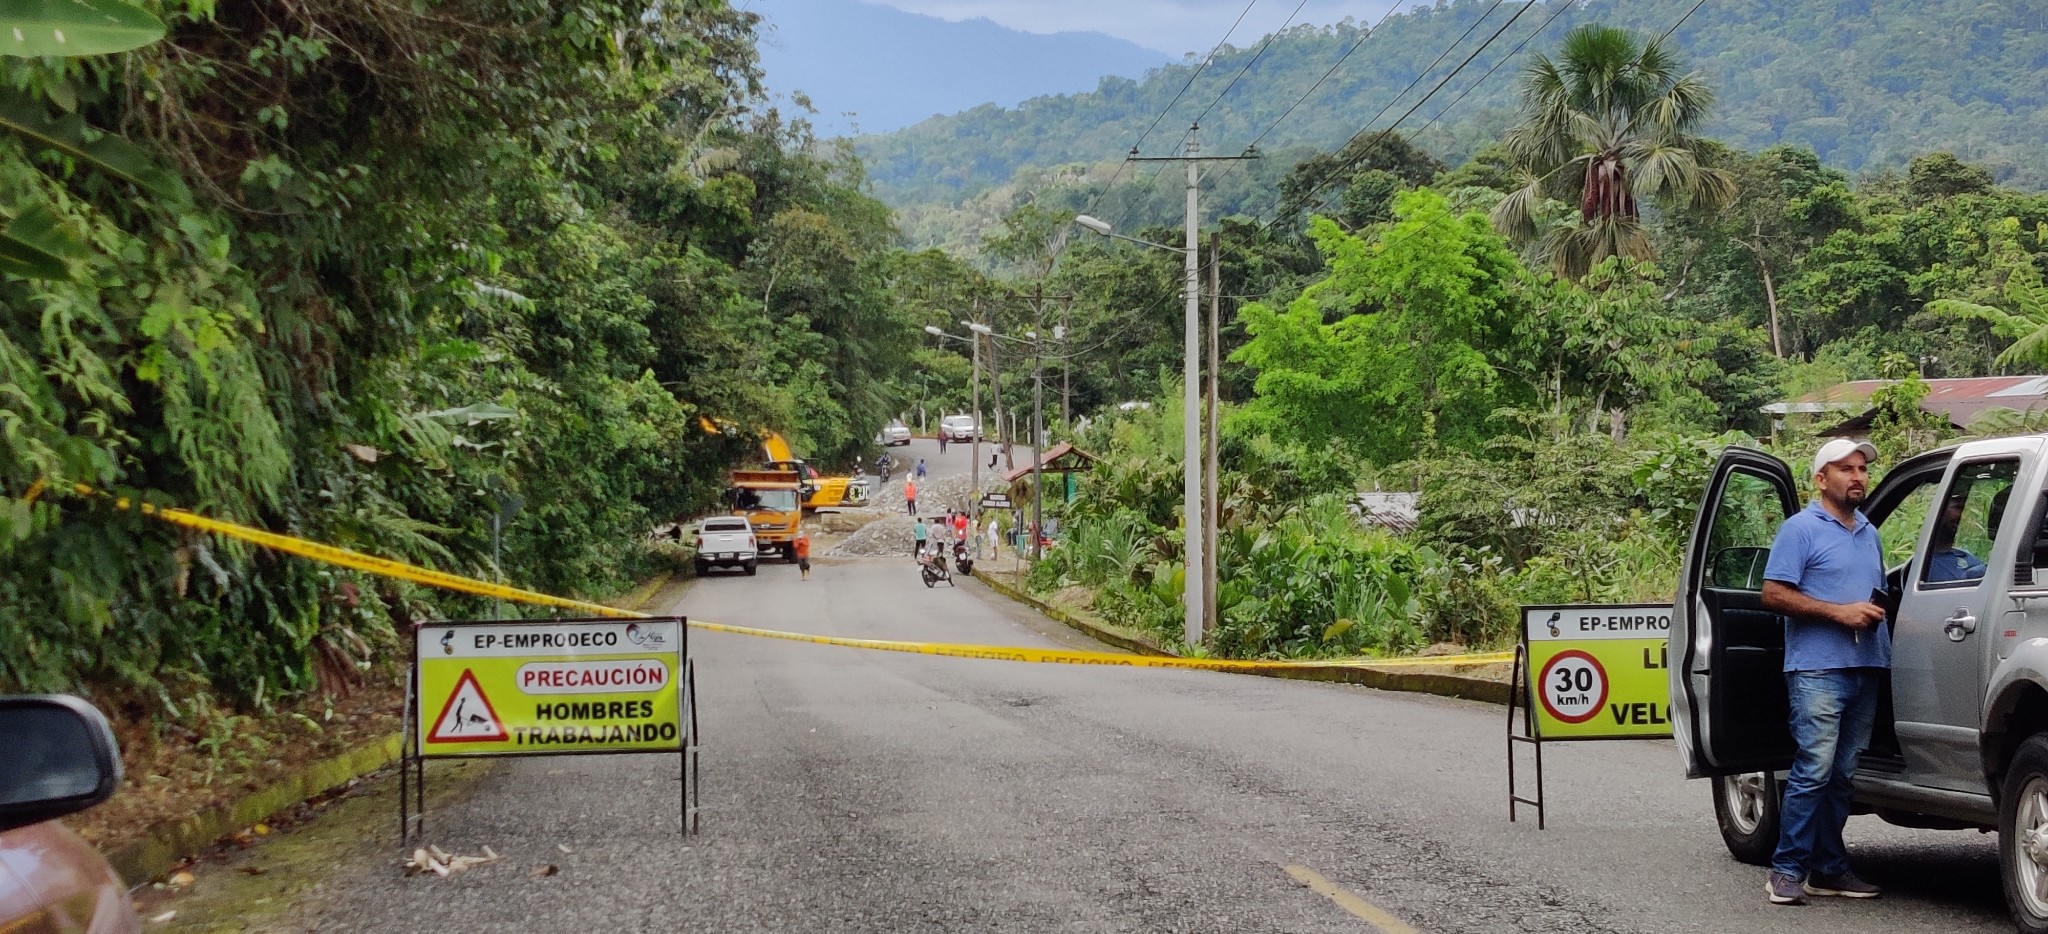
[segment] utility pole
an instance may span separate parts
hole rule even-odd
[[[1185,198],[1184,364],[1183,371],[1183,498],[1182,520],[1184,531],[1184,639],[1189,646],[1201,646],[1205,633],[1204,621],[1209,616],[1207,550],[1204,544],[1203,485],[1200,392],[1201,351],[1199,257],[1199,163],[1206,161],[1235,161],[1259,158],[1251,149],[1238,156],[1201,156],[1197,139],[1199,125],[1193,125],[1189,131],[1185,155],[1170,157],[1130,157],[1130,161],[1186,162],[1187,180]]]
[[[978,525],[981,494],[981,486],[979,478],[982,416],[980,400],[980,351],[982,335],[970,329],[969,336],[973,343],[971,389],[974,428],[972,446],[973,459],[970,466],[971,482],[968,511]],[[975,298],[972,315],[975,321],[980,321],[979,298]]]
[[[1210,306],[1208,343],[1207,418],[1205,436],[1206,499],[1204,540],[1206,585],[1205,624],[1212,633],[1220,622],[1217,595],[1219,585],[1218,530],[1220,519],[1219,400],[1220,316],[1221,294],[1220,265],[1220,233],[1212,232],[1210,238],[1211,257],[1210,272]]]
[[[1032,337],[1034,368],[1034,396],[1032,420],[1033,464],[1033,524],[1032,535],[1033,561],[1042,559],[1042,516],[1044,446],[1042,408],[1043,394],[1042,339],[1034,332]]]
[[[1072,357],[1065,342],[1065,335],[1072,333],[1070,321],[1072,301],[1070,297],[1064,305],[1061,326],[1062,376],[1062,390],[1061,395],[1063,432],[1072,438],[1072,425],[1070,383]]]

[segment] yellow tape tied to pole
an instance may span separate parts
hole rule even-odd
[[[1363,664],[1396,667],[1465,667],[1510,662],[1514,654],[1503,652],[1427,657],[1275,661],[1210,659],[980,645],[932,643],[823,636],[721,624],[692,619],[688,625],[701,630],[809,643],[938,656],[1043,663],[1249,672],[1288,669],[1345,667]],[[651,615],[468,578],[208,517],[185,510],[142,503],[139,507],[144,514],[181,526],[232,538],[328,564],[459,592],[607,617],[645,619]],[[82,483],[74,488],[82,495],[103,496]],[[115,499],[118,508],[132,508],[129,499]]]

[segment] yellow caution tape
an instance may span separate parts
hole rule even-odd
[[[1244,671],[1355,666],[1363,664],[1414,667],[1431,665],[1461,667],[1513,661],[1513,653],[1490,653],[1469,655],[1386,659],[1342,659],[1274,661],[1148,656],[1103,652],[980,645],[914,642],[810,635],[690,620],[691,627],[705,630],[820,644],[938,656],[1043,663],[1232,671]]]
[[[728,625],[692,619],[688,625],[701,630],[821,644],[939,656],[1063,664],[1235,671],[1341,667],[1361,665],[1405,667],[1443,666],[1463,667],[1510,662],[1514,654],[1505,652],[1425,657],[1275,661],[1211,659],[980,645],[930,643],[823,636]],[[177,509],[142,503],[139,508],[145,514],[177,525],[217,534],[324,563],[454,591],[613,618],[652,618],[647,614],[473,579],[258,529]],[[84,496],[104,495],[81,483],[73,487]],[[117,508],[132,508],[129,499],[115,499]]]

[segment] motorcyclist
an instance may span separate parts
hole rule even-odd
[[[892,469],[894,465],[893,458],[885,452],[875,459],[875,467],[882,481],[887,482],[890,478]]]

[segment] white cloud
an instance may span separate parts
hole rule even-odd
[[[1245,11],[1245,0],[878,0],[899,9],[955,21],[982,17],[1010,28],[1028,32],[1097,31],[1176,56],[1191,52],[1205,55]],[[1415,0],[1365,0],[1361,2],[1309,0],[1292,22],[1326,25],[1350,18],[1377,21],[1391,3],[1414,5]],[[1232,45],[1245,48],[1284,25],[1300,0],[1257,0],[1229,38]]]

